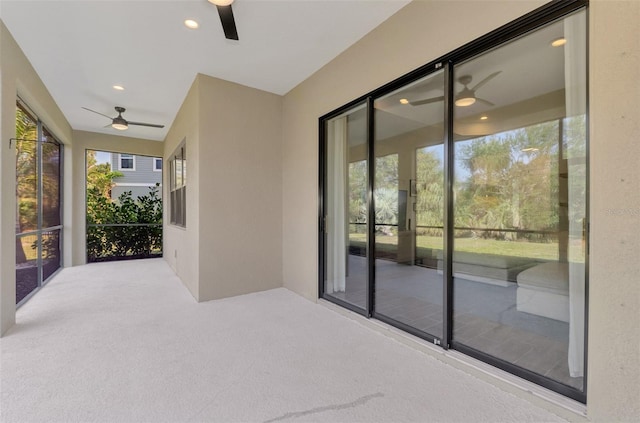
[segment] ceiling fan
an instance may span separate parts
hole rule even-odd
[[[235,22],[231,4],[232,4],[234,0],[207,0],[211,3],[215,5],[218,11],[226,39],[239,40]]]
[[[476,96],[476,91],[503,71],[498,71],[491,74],[471,88],[468,87],[472,80],[472,75],[464,75],[459,77],[457,81],[465,87],[455,96],[454,102],[456,106],[463,107],[471,106],[477,101],[493,107],[495,104],[485,99]],[[443,95],[441,96],[422,100],[412,101],[408,102],[413,106],[428,104],[445,100]]]
[[[129,125],[141,126],[157,128],[164,128],[164,125],[155,124],[138,122],[129,121],[125,120],[122,116],[126,109],[116,105],[115,109],[118,113],[118,117],[111,117],[101,113],[85,107],[81,107],[86,110],[100,115],[108,118],[112,120],[111,124],[106,126],[110,126],[118,130],[127,130]]]

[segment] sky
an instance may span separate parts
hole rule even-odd
[[[96,159],[98,164],[103,163],[109,163],[110,161],[110,154],[112,153],[101,151],[97,151],[96,154]]]

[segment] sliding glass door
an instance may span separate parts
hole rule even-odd
[[[375,154],[374,188],[375,226],[375,316],[438,338],[442,337],[443,306],[443,272],[438,270],[438,260],[442,261],[443,246],[444,132],[444,72],[440,70],[374,101],[375,117],[374,150]]]
[[[368,170],[367,125],[366,104],[360,104],[325,122],[324,130],[326,135],[326,178],[324,182],[324,212],[322,217],[324,248],[323,291],[326,295],[362,310],[367,310],[368,270],[367,266],[368,248]]]
[[[584,351],[586,229],[586,23],[585,12],[566,18],[454,67],[455,89],[460,93],[454,109],[455,156],[453,193],[455,221],[453,267],[454,275],[453,340],[480,353],[580,390],[583,386]]]
[[[466,46],[321,118],[320,296],[388,323],[448,349],[455,349],[580,401],[585,401],[585,350],[588,249],[588,193],[586,11],[575,7],[563,11],[559,2],[535,18]]]

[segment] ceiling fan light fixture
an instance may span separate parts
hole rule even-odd
[[[121,112],[119,112],[119,116],[113,119],[111,127],[118,130],[124,130],[128,129],[128,123],[125,119],[120,116]]]
[[[476,101],[476,99],[474,91],[466,87],[466,85],[470,81],[462,80],[461,78],[461,82],[465,85],[465,87],[456,97],[454,102],[456,106],[461,107],[465,107],[473,105]]]
[[[228,6],[232,4],[234,0],[207,0],[211,3],[217,6]]]
[[[476,101],[477,100],[473,97],[462,97],[455,100],[455,105],[459,107],[465,107],[473,105]]]
[[[126,130],[128,129],[128,125],[121,123],[119,123],[115,122],[111,124],[112,128],[119,130]]]

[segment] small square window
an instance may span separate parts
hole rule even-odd
[[[119,157],[119,170],[134,171],[135,169],[135,156],[130,154],[120,154]]]
[[[153,161],[153,170],[156,171],[162,171],[162,166],[163,162],[162,158],[154,158]]]

